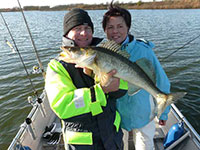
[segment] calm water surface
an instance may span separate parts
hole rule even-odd
[[[34,95],[21,62],[17,54],[12,53],[11,50],[5,42],[6,39],[11,42],[9,35],[6,28],[3,23],[2,19],[0,19],[0,117],[0,149],[2,150],[6,149],[19,129],[19,127],[23,122],[32,107],[27,100],[27,96]],[[143,38],[153,42],[156,46],[154,50],[160,60],[195,37],[200,34],[200,9],[194,10],[130,10],[132,17],[132,22],[131,33],[137,38]],[[200,57],[200,37],[164,61],[161,62],[172,84],[172,91],[187,91],[187,95],[176,103],[177,106],[190,122],[199,134],[200,132]],[[55,57],[60,52],[59,48],[61,44],[62,34],[62,22],[65,11],[51,12],[40,11],[32,12],[25,12],[25,13],[33,38],[39,53],[40,58],[45,69],[49,60]],[[29,72],[31,73],[33,65],[37,65],[37,60],[34,53],[28,33],[25,27],[21,13],[17,12],[10,12],[8,13],[3,13],[15,40]],[[96,10],[94,11],[89,11],[94,23],[95,29],[94,35],[100,37],[105,37],[101,25],[102,17],[105,11],[103,10]],[[41,94],[44,84],[43,78],[41,74],[31,74],[32,81],[37,91]]]

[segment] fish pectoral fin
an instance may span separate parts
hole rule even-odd
[[[145,58],[142,58],[138,60],[137,59],[136,63],[149,77],[153,82],[155,85],[156,83],[156,75],[155,70],[152,64],[149,60]]]
[[[141,88],[130,83],[128,83],[128,95],[131,96],[137,93],[137,91],[138,93]]]

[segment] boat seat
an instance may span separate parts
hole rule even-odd
[[[156,130],[154,138],[155,150],[164,150],[164,147],[163,144],[163,140],[164,142],[165,135],[167,132],[165,131],[165,127],[159,127],[158,123],[157,125],[156,123]],[[175,150],[178,149],[180,150],[180,147],[183,147],[185,143],[183,141],[187,142],[186,140],[189,135],[190,135],[190,131],[188,131],[186,130],[184,134],[176,141],[168,147],[165,150],[173,150],[171,149]]]
[[[166,150],[170,150],[178,146],[179,148],[179,144],[183,143],[184,146],[183,140],[184,142],[186,138],[190,135],[190,131],[186,131],[182,136],[168,147],[167,146]],[[181,146],[181,145],[180,144],[180,146]]]

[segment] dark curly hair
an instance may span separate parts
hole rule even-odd
[[[128,28],[128,30],[130,29],[131,25],[131,15],[129,11],[125,9],[118,6],[113,6],[113,1],[112,1],[109,6],[108,11],[104,14],[102,24],[102,26],[105,32],[106,25],[108,21],[110,18],[110,17],[115,16],[119,16],[123,17],[124,20]]]

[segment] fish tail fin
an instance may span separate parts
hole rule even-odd
[[[164,111],[166,107],[173,103],[177,100],[183,97],[188,93],[185,92],[175,92],[177,93],[163,94],[159,94],[156,99],[157,101],[158,108],[157,113],[158,119]]]

